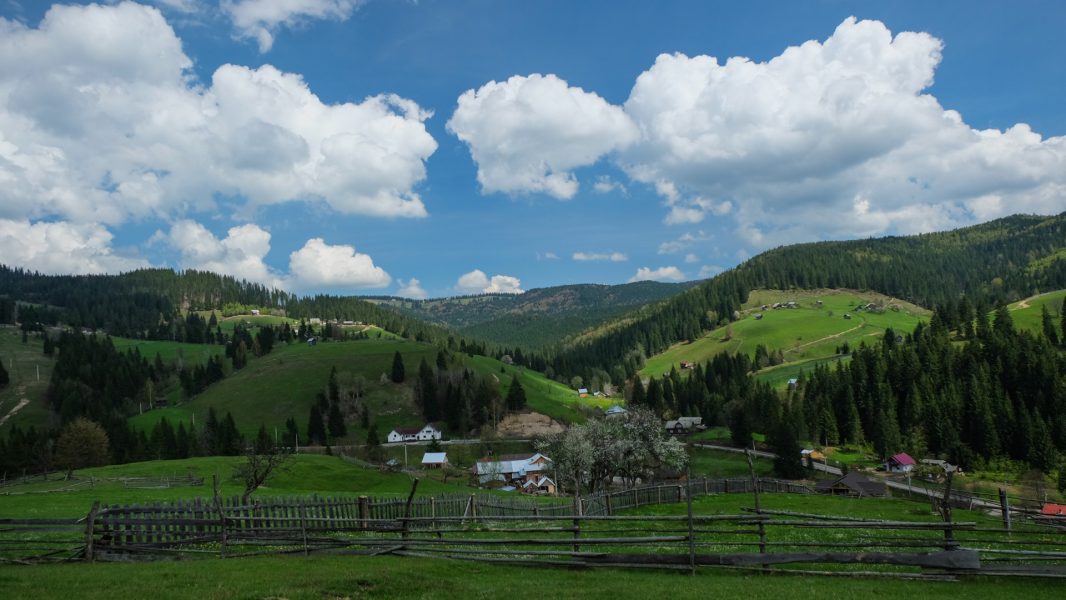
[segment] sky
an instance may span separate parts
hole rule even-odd
[[[51,273],[114,273],[147,267],[212,270],[302,294],[400,295],[415,298],[526,290],[560,284],[703,280],[780,244],[943,231],[1018,213],[1055,214],[1066,211],[1066,2],[901,1],[607,2],[447,0],[180,0],[56,4],[23,0],[0,0],[0,263]]]

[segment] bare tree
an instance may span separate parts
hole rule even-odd
[[[251,495],[269,479],[275,474],[284,470],[287,461],[291,455],[291,450],[277,445],[265,434],[265,430],[261,430],[257,440],[246,449],[244,456],[245,460],[234,468],[234,477],[243,482],[245,487],[241,500],[247,504]]]

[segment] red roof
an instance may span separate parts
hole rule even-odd
[[[1066,505],[1048,503],[1042,507],[1041,514],[1045,516],[1066,516]]]
[[[903,466],[910,465],[915,465],[916,461],[906,453],[900,453],[891,457],[889,461]]]

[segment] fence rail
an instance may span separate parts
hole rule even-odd
[[[136,505],[94,505],[83,519],[0,519],[0,562],[79,560],[146,560],[175,555],[235,558],[265,554],[353,553],[374,555],[427,556],[517,564],[580,567],[647,567],[690,570],[708,566],[764,570],[788,570],[790,565],[834,565],[826,572],[855,574],[872,566],[885,576],[943,578],[966,574],[1018,575],[1066,578],[1066,536],[1059,530],[1022,526],[1010,530],[954,521],[947,510],[944,520],[884,521],[761,509],[759,496],[768,492],[810,494],[809,487],[771,479],[693,479],[676,484],[646,486],[574,499],[550,499],[473,494],[428,496],[390,497],[295,497],[258,499],[250,504],[235,497]],[[701,494],[751,493],[755,506],[740,514],[692,514],[692,500]],[[687,515],[617,514],[640,506],[688,502]]]

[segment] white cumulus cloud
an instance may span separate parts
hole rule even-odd
[[[215,196],[234,198],[250,207],[293,201],[324,203],[337,212],[388,217],[422,217],[427,212],[415,188],[425,177],[425,161],[438,147],[423,123],[431,115],[413,102],[393,95],[374,96],[357,103],[324,104],[299,76],[265,64],[255,69],[229,64],[218,67],[208,83],[198,82],[175,32],[156,8],[126,2],[115,5],[53,6],[35,29],[0,17],[0,181],[5,189],[0,218],[47,219],[117,224],[133,218],[179,216],[189,210],[212,210]]]
[[[457,291],[468,294],[491,293],[499,293],[520,294],[525,292],[521,288],[520,279],[506,275],[495,275],[490,278],[487,274],[478,268],[459,277],[456,286]]]
[[[675,266],[665,266],[656,269],[652,269],[647,267],[642,267],[638,269],[635,275],[628,280],[629,283],[640,281],[679,282],[685,280],[685,275]]]
[[[312,238],[301,248],[291,253],[289,265],[290,277],[298,290],[318,287],[337,288],[380,288],[388,286],[391,282],[391,277],[381,268],[376,266],[369,255],[357,252],[352,245],[329,245],[321,238]]]
[[[310,20],[346,20],[362,2],[361,0],[222,0],[220,7],[232,20],[238,37],[256,40],[261,53],[269,51],[273,44],[276,33],[281,27],[292,27]]]
[[[264,259],[270,250],[271,234],[255,224],[246,224],[229,228],[226,237],[220,239],[201,224],[191,220],[180,220],[172,225],[170,232],[159,236],[180,253],[180,264],[182,268],[215,272],[281,289],[286,288],[283,276],[266,265]]]
[[[112,247],[113,236],[104,226],[92,223],[36,222],[0,219],[0,263],[10,266],[17,266],[49,274],[90,274],[117,273],[149,266],[148,262],[140,258],[117,254]]]
[[[623,262],[629,260],[626,254],[619,252],[588,253],[584,252],[575,252],[572,256],[573,260],[578,261],[600,261]]]
[[[628,146],[639,138],[639,131],[621,108],[610,104],[597,95],[569,85],[554,75],[533,74],[529,76],[514,76],[504,82],[491,81],[477,90],[468,90],[459,97],[458,106],[446,127],[467,144],[478,167],[477,177],[484,193],[501,192],[512,194],[537,192],[563,199],[573,198],[580,186],[573,172],[577,168],[594,164],[605,154]]]
[[[398,288],[396,294],[398,296],[414,299],[425,299],[428,295],[425,289],[421,287],[421,282],[416,278],[412,278],[406,281],[397,278]]]

